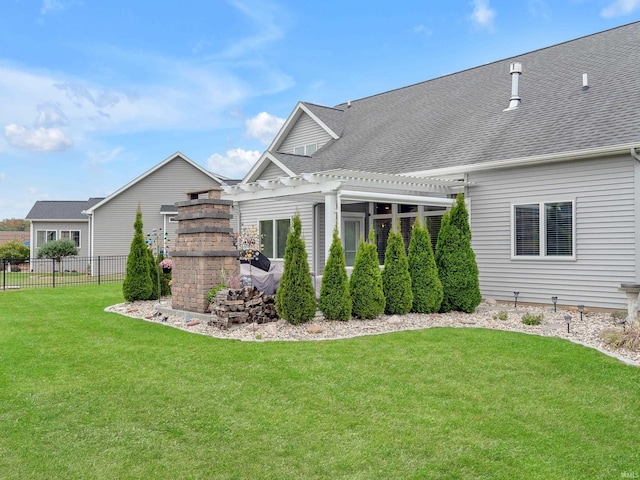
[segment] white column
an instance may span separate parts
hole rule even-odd
[[[324,197],[325,201],[325,230],[324,234],[325,242],[325,251],[324,264],[327,261],[333,237],[334,228],[338,227],[338,233],[340,236],[340,207],[340,203],[339,194],[336,190],[331,192],[325,193]]]

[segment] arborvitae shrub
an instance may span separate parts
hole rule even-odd
[[[149,264],[147,254],[147,246],[144,239],[143,230],[142,214],[139,206],[134,224],[134,233],[127,261],[126,275],[123,284],[123,296],[128,302],[139,300],[148,300],[153,290],[150,279]]]
[[[388,314],[405,314],[410,311],[413,301],[413,296],[408,261],[405,252],[404,242],[401,234],[392,228],[389,233],[385,255],[384,268],[382,272],[382,278],[383,290],[385,298],[385,312]]]
[[[333,233],[333,238],[329,253],[329,256],[323,272],[320,296],[318,304],[320,309],[325,317],[330,320],[339,320],[346,321],[351,318],[352,304],[349,289],[349,283],[347,275],[345,257],[343,247],[336,228]]]
[[[418,218],[413,226],[408,255],[409,270],[412,284],[413,302],[411,311],[418,313],[434,313],[439,311],[443,297],[443,288],[439,277],[432,246],[431,238],[426,224],[422,226]]]
[[[158,299],[159,294],[158,287],[159,273],[159,268],[156,262],[155,258],[151,249],[147,247],[147,257],[149,265],[149,271],[152,289],[148,300]]]
[[[444,214],[438,238],[435,257],[439,275],[443,288],[443,300],[439,311],[445,312],[453,310],[472,313],[482,300],[479,287],[479,274],[474,252],[471,247],[471,234],[468,219],[468,215],[462,194],[459,194],[450,212]]]
[[[372,319],[377,317],[383,313],[385,309],[385,298],[382,283],[382,276],[380,271],[377,250],[374,240],[374,234],[372,229],[369,234],[369,241],[365,242],[362,238],[357,251],[352,273],[350,279],[349,285],[352,301],[352,314],[357,317],[363,319]]]
[[[316,310],[315,292],[312,281],[304,241],[301,235],[301,219],[297,212],[293,219],[292,228],[287,237],[284,259],[284,269],[276,295],[276,311],[280,317],[293,324],[303,323],[314,317]]]

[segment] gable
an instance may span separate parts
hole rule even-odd
[[[155,176],[155,178],[163,178],[165,183],[157,186],[162,189],[174,190],[176,185],[183,185],[184,193],[188,190],[196,190],[201,187],[211,188],[211,186],[220,186],[223,182],[221,178],[209,172],[189,159],[181,153],[177,152],[138,177],[89,209],[87,213],[92,213],[97,209],[140,183],[146,185],[150,185],[145,180],[149,177],[160,171],[162,172],[160,176]],[[189,186],[185,182],[193,181],[192,175],[196,175],[196,178],[201,179],[200,183]],[[144,189],[149,187],[140,187]]]
[[[278,151],[293,154],[296,147],[302,147],[306,145],[315,144],[317,150],[331,140],[331,136],[313,119],[305,112],[302,112],[286,137],[279,146]]]

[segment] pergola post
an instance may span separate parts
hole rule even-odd
[[[325,237],[325,263],[328,258],[331,245],[333,238],[333,232],[337,225],[338,235],[341,235],[340,220],[340,209],[341,209],[338,191],[331,191],[324,194],[325,206],[325,229],[324,233]]]

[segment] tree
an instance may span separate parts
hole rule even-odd
[[[377,317],[383,313],[385,309],[385,298],[382,283],[382,278],[379,266],[377,250],[373,229],[369,234],[369,238],[367,242],[361,239],[357,250],[352,273],[350,279],[349,285],[352,301],[352,314],[357,317],[363,319],[372,319]]]
[[[61,271],[60,265],[63,257],[78,255],[78,250],[74,242],[68,239],[60,239],[58,240],[50,241],[46,243],[38,249],[37,258],[47,258],[54,259],[59,266],[57,270]]]
[[[346,268],[346,262],[341,240],[335,227],[333,234],[333,238],[329,253],[329,256],[323,272],[319,303],[319,307],[326,319],[347,321],[351,318],[352,304],[349,289],[349,283]]]
[[[439,311],[443,297],[443,288],[439,277],[432,246],[431,237],[425,222],[424,228],[418,218],[413,226],[408,256],[409,270],[412,282],[413,302],[411,311],[418,313],[434,313]]]
[[[147,260],[149,264],[149,271],[151,283],[151,292],[148,300],[158,299],[159,295],[159,288],[160,278],[159,280],[160,271],[159,267],[154,256],[153,252],[151,248],[146,248],[147,256]]]
[[[276,311],[280,317],[293,324],[298,324],[306,322],[315,316],[316,309],[315,292],[311,278],[304,241],[301,235],[302,223],[298,212],[293,216],[292,228],[288,235],[285,248],[284,263],[284,269],[276,295]]]
[[[142,216],[140,205],[138,207],[134,224],[134,235],[131,243],[130,250],[127,260],[126,274],[123,284],[123,294],[126,301],[145,300],[149,299],[153,290],[150,274],[149,264],[147,254],[147,247],[144,238]]]
[[[439,311],[444,312],[454,310],[472,313],[482,300],[479,287],[479,273],[474,253],[471,246],[471,233],[468,221],[468,215],[462,194],[458,194],[456,202],[450,211],[443,216],[440,232],[438,238],[435,257],[439,275],[443,288],[443,300]]]
[[[15,239],[0,245],[0,259],[6,260],[9,264],[9,271],[11,271],[11,263],[21,263],[28,259],[30,255],[30,251],[29,247],[25,246],[22,240],[18,239]]]
[[[0,222],[0,231],[29,231],[29,221],[22,219],[18,219],[12,218],[10,219],[6,218]]]
[[[389,233],[385,255],[384,268],[382,272],[382,282],[385,299],[385,312],[389,314],[407,314],[411,309],[413,301],[413,295],[411,285],[411,278],[402,235],[393,227]]]

